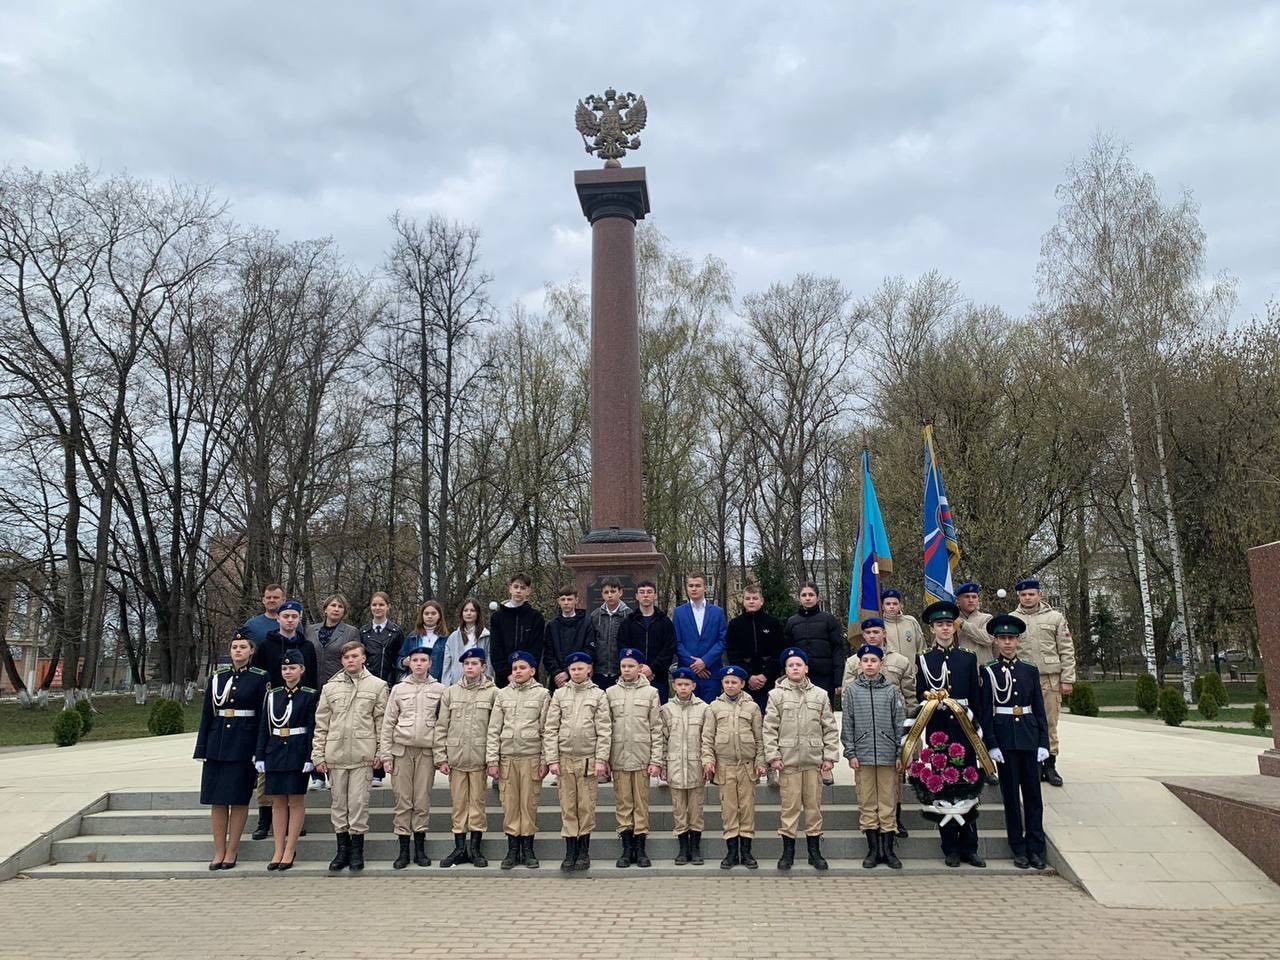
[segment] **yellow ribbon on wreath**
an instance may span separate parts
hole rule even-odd
[[[972,747],[979,763],[988,775],[996,775],[996,767],[964,707],[951,697],[946,688],[927,691],[925,700],[904,742],[901,753],[901,759],[904,770],[908,768],[927,726],[929,720],[939,707],[945,705],[956,718],[966,738]]]

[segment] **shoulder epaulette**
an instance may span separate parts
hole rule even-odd
[[[216,666],[215,673],[221,673],[230,671],[233,668],[228,664],[224,664],[217,667]]]
[[[304,692],[311,693],[313,694],[317,692],[314,688],[303,686],[298,689]]]
[[[998,664],[1000,658],[993,658],[986,662],[985,666],[990,667]]]
[[[248,669],[253,673],[264,676],[269,676],[268,672],[260,667],[252,666]]]

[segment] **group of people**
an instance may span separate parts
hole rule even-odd
[[[922,614],[930,634],[901,609],[900,593],[884,591],[884,615],[861,621],[856,652],[810,582],[799,590],[800,611],[783,624],[767,613],[759,587],[744,588],[741,614],[731,620],[706,598],[705,575],[686,578],[687,601],[667,617],[649,580],[635,585],[636,610],[623,603],[621,581],[604,578],[600,607],[582,611],[573,586],[559,591],[559,614],[548,623],[529,602],[530,579],[517,573],[486,629],[480,603],[466,600],[453,633],[435,600],[421,606],[410,634],[388,620],[389,598],[374,594],[370,623],[359,630],[345,622],[347,601],[336,594],[324,603],[324,622],[301,627],[302,606],[273,584],[264,589],[262,614],[243,625],[230,644],[229,659],[209,679],[195,757],[203,762],[201,801],[212,806],[213,870],[234,868],[255,785],[259,795],[258,838],[275,837],[269,871],[293,867],[308,786],[327,785],[337,849],[329,870],[363,870],[370,788],[390,776],[395,799],[396,869],[432,864],[425,848],[431,789],[437,770],[449,778],[453,847],[439,865],[488,864],[482,845],[487,781],[497,785],[507,843],[502,869],[540,866],[534,850],[538,798],[547,775],[558,779],[565,872],[589,869],[599,783],[613,781],[620,867],[648,867],[649,797],[655,777],[669,789],[680,863],[701,864],[706,784],[718,785],[726,850],[720,866],[754,869],[755,787],[765,775],[780,792],[781,871],[792,868],[802,814],[809,864],[823,871],[821,790],[842,755],[853,769],[868,852],[862,866],[902,867],[893,842],[906,834],[901,821],[902,743],[945,731],[952,742],[988,752],[999,772],[1010,844],[1018,866],[1044,866],[1039,783],[1057,781],[1056,698],[1069,691],[1075,668],[1065,618],[1041,601],[1038,581],[1021,581],[1015,614],[993,617],[980,611],[978,584],[962,584],[956,602],[933,603]],[[975,808],[938,820],[946,863],[979,865]],[[838,727],[832,703],[843,706]]]

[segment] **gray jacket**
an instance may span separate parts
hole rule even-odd
[[[900,735],[905,719],[905,705],[899,689],[880,674],[871,682],[862,674],[844,687],[841,740],[845,758],[857,758],[860,765],[893,766],[898,757]]]
[[[318,676],[311,681],[319,689],[339,672],[343,670],[340,650],[348,641],[360,641],[359,631],[354,625],[343,622],[336,625],[332,630],[328,644],[321,644],[320,639],[320,630],[324,625],[323,621],[306,625],[305,637],[314,647],[316,654]]]
[[[616,611],[611,615],[603,603],[594,609],[588,615],[585,643],[593,649],[594,673],[614,677],[619,675],[619,638],[631,610],[625,602],[620,602]]]

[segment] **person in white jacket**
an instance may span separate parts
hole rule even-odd
[[[475,647],[479,647],[489,654],[490,634],[484,623],[484,616],[480,603],[473,598],[469,598],[462,604],[459,614],[460,626],[449,635],[445,645],[440,681],[447,688],[462,679],[463,673],[460,655],[463,651]],[[492,663],[486,658],[485,675],[493,679],[494,675]]]

